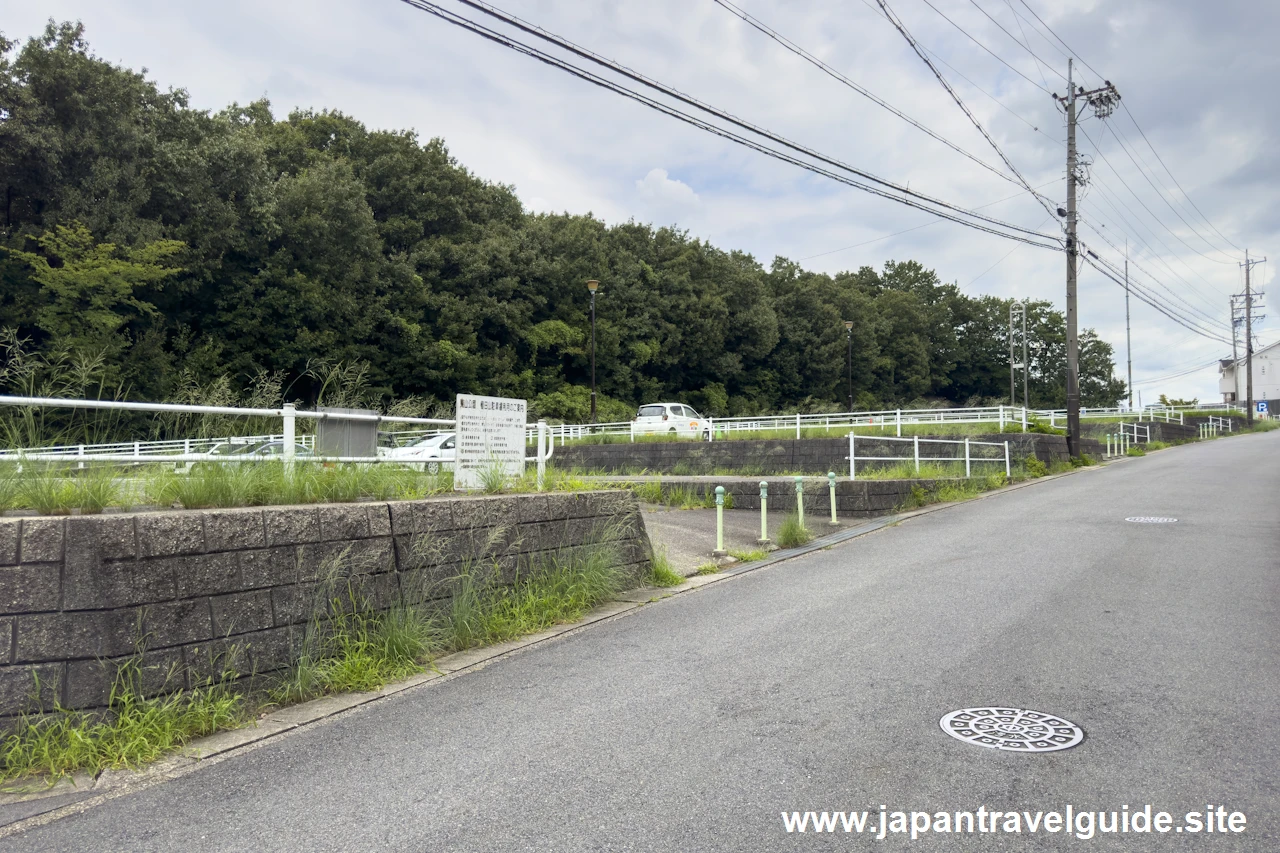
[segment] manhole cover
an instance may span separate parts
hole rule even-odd
[[[947,714],[940,721],[941,729],[954,738],[976,746],[1001,750],[1028,752],[1044,752],[1068,749],[1081,743],[1085,735],[1081,727],[1059,717],[1032,710],[990,707],[957,710]]]
[[[1138,523],[1174,523],[1178,519],[1169,517],[1153,517],[1137,516],[1135,517],[1129,517],[1125,519],[1127,522]]]

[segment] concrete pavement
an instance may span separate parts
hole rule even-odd
[[[251,752],[0,841],[0,851],[407,850],[682,850],[866,849],[891,844],[910,850],[1160,850],[1271,851],[1280,849],[1280,581],[1277,577],[1280,432],[1179,448],[934,512],[848,543],[659,603],[460,677],[413,690],[268,742]],[[1137,810],[1148,804],[1177,818],[1210,804],[1248,816],[1244,833],[1096,834],[1086,841],[1061,832],[899,835],[785,833],[782,811],[867,810],[874,830],[883,803],[891,811]],[[1086,740],[1073,750],[1032,756],[979,749],[945,736],[937,720],[952,709],[1002,704],[1059,714],[1085,728]],[[1133,524],[1127,516],[1175,516],[1175,524]]]

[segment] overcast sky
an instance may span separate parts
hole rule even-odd
[[[339,109],[375,128],[414,128],[423,139],[440,135],[460,162],[482,178],[513,185],[527,208],[676,225],[725,249],[747,250],[767,266],[779,254],[828,273],[915,258],[968,293],[1047,299],[1063,306],[1065,257],[951,224],[736,146],[474,36],[397,0],[231,0],[210,4],[144,0],[0,0],[5,35],[22,38],[39,32],[47,18],[81,20],[98,56],[148,72],[161,86],[186,88],[195,106],[208,109],[268,97],[278,117],[295,108]],[[1026,0],[929,0],[893,0],[889,4],[921,45],[941,58],[940,70],[1026,179],[1058,204],[1065,202],[1065,122],[1048,93],[1065,91],[1066,49],[1038,24],[1030,8],[1098,74],[1077,65],[1086,86],[1099,85],[1098,73],[1116,84],[1129,111],[1081,123],[1080,151],[1094,160],[1080,213],[1118,247],[1128,239],[1136,279],[1176,306],[1207,313],[1227,335],[1228,295],[1244,289],[1239,260],[1279,253],[1280,115],[1273,109],[1280,72],[1280,4],[1253,0]],[[501,8],[698,98],[859,168],[961,206],[984,208],[989,215],[1052,234],[1060,228],[1025,191],[945,147],[759,33],[711,0],[499,0]],[[994,166],[999,158],[871,0],[737,0],[738,6],[911,117]],[[1216,366],[1166,380],[1162,378],[1231,354],[1229,346],[1198,337],[1134,298],[1132,304],[1134,382],[1146,403],[1161,393],[1218,400]],[[1086,267],[1080,281],[1080,319],[1115,346],[1118,374],[1125,376],[1124,290]],[[1086,229],[1081,239],[1121,266],[1123,256]],[[1267,319],[1254,327],[1263,344],[1276,339],[1280,323]],[[1270,283],[1277,263],[1256,266],[1254,284]],[[435,0],[444,8],[483,18],[454,0]],[[1017,70],[987,53],[942,14]],[[1210,223],[1186,202],[1165,167]]]

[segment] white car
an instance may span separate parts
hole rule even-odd
[[[378,448],[381,458],[404,462],[414,468],[437,474],[443,467],[452,467],[455,460],[456,444],[456,434],[451,432],[422,437],[414,440],[403,446],[392,448]]]
[[[642,435],[665,434],[672,438],[685,438],[711,440],[711,423],[690,407],[679,403],[658,403],[644,405],[639,408],[638,413],[632,424],[633,435]]]

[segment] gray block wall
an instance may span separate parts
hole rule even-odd
[[[0,725],[22,711],[105,706],[117,664],[143,648],[142,677],[147,690],[191,686],[229,666],[241,674],[277,671],[290,663],[309,620],[328,617],[329,593],[337,584],[383,610],[402,598],[422,600],[448,596],[448,583],[466,564],[481,567],[495,583],[510,582],[518,571],[534,571],[550,557],[608,536],[614,540],[625,570],[638,579],[648,569],[651,551],[636,502],[629,492],[608,491],[220,510],[0,519]]]
[[[646,442],[556,447],[552,462],[562,469],[600,470],[611,473],[646,470],[652,473],[702,474],[723,470],[747,470],[759,475],[790,473],[821,474],[831,471],[843,476],[848,474],[848,438],[810,439]],[[1065,437],[1032,433],[1007,433],[969,436],[972,442],[1010,442],[1011,457],[1015,461],[1032,454],[1047,464],[1069,460]],[[857,455],[911,456],[911,445],[904,442],[877,441],[873,436],[860,437],[856,439]],[[921,455],[963,454],[958,445],[928,445]],[[1083,438],[1082,451],[1097,456],[1101,455],[1102,447],[1095,439]],[[956,435],[920,437],[956,440]],[[982,448],[983,453],[997,453],[997,448]]]

